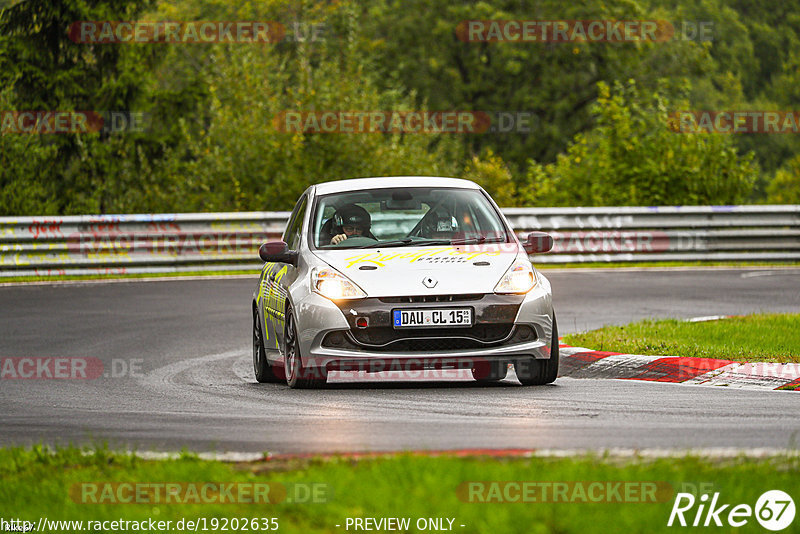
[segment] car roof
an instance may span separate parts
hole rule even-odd
[[[316,185],[316,194],[323,195],[333,193],[395,187],[429,187],[456,188],[477,190],[481,188],[472,181],[454,178],[422,176],[398,176],[394,177],[377,177],[348,179],[321,183]]]

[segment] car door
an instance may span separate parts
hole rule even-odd
[[[265,307],[265,313],[269,318],[267,322],[269,331],[268,335],[273,344],[273,348],[280,349],[283,343],[286,314],[286,303],[289,292],[289,286],[297,279],[297,268],[287,263],[275,263],[266,276],[267,297]],[[290,250],[299,250],[301,242],[302,231],[306,213],[308,196],[304,194],[298,201],[293,211],[282,238],[287,244]]]

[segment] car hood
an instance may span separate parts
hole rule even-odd
[[[323,261],[351,279],[371,297],[491,293],[502,276],[518,256],[519,250],[516,244],[493,245],[402,247],[374,249],[315,250],[314,254]]]

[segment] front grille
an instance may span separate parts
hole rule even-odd
[[[375,350],[382,350],[402,352],[434,352],[450,350],[457,350],[476,349],[485,347],[486,345],[477,341],[463,338],[428,338],[424,339],[410,339],[397,341],[385,347],[381,347]]]
[[[332,332],[326,335],[322,342],[323,347],[351,350],[364,350],[394,352],[434,352],[452,350],[480,349],[503,343],[512,344],[529,342],[537,340],[536,332],[529,325],[498,324],[480,325],[467,329],[441,329],[406,331],[393,331],[397,334],[392,337],[384,334],[384,343],[367,342],[363,340],[373,338],[365,336],[368,332],[382,330],[378,328],[370,328],[365,330]],[[465,337],[465,332],[481,335],[481,339]]]
[[[462,295],[425,295],[413,296],[391,297],[378,297],[381,302],[392,304],[405,303],[417,303],[442,302],[480,301],[484,296],[484,294],[464,294]]]
[[[470,339],[476,342],[476,346],[483,346],[487,343],[499,342],[507,338],[513,327],[513,323],[492,323],[488,324],[479,324],[466,328],[441,328],[419,329],[395,329],[391,327],[374,327],[363,329],[351,329],[351,334],[358,343],[369,346],[382,345],[411,338],[423,338],[427,339],[444,338],[463,338]]]
[[[506,344],[522,343],[536,340],[536,332],[523,325],[513,326],[525,295],[463,294],[457,295],[393,296],[367,298],[340,302],[339,306],[350,329],[328,334],[322,342],[322,346],[344,350],[393,352],[404,351],[424,352],[431,351],[477,349]],[[473,325],[469,327],[415,328],[397,329],[393,327],[392,310],[418,309],[468,307],[473,310]],[[367,319],[368,327],[358,327],[364,323],[363,318]]]

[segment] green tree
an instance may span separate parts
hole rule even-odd
[[[11,134],[9,135],[0,135],[0,214],[57,213],[57,208],[52,190],[52,183],[49,178],[52,174],[53,158],[56,152],[56,146],[44,144],[40,136],[30,135]],[[0,110],[15,109],[11,90],[7,88],[0,92]]]
[[[790,160],[780,169],[776,173],[773,179],[769,184],[767,190],[768,196],[766,202],[774,204],[800,204],[800,156],[796,156]]]
[[[516,188],[510,171],[501,158],[493,153],[492,149],[487,149],[482,157],[474,156],[470,159],[462,173],[462,177],[474,181],[483,187],[492,197],[500,207],[516,206]]]
[[[609,2],[545,0],[533,3],[510,0],[455,2],[444,0],[380,0],[364,4],[359,17],[362,30],[359,43],[368,62],[373,65],[383,89],[405,87],[416,99],[434,109],[530,112],[537,118],[531,130],[464,136],[467,153],[480,154],[487,146],[506,161],[515,177],[521,177],[529,159],[550,163],[563,151],[576,133],[588,131],[594,126],[590,109],[597,97],[597,83],[634,78],[641,87],[655,89],[658,78],[701,76],[715,67],[705,46],[691,41],[622,43],[463,42],[456,31],[460,22],[470,20],[640,20],[653,18],[640,3],[624,0],[613,0]]]
[[[766,0],[681,0],[674,9],[674,16],[691,26],[701,22],[710,25],[710,40],[703,43],[712,57],[715,67],[703,75],[690,78],[693,86],[690,102],[694,109],[707,110],[795,110],[800,104],[797,91],[797,57],[800,57],[800,2],[793,0],[777,3]],[[788,159],[800,151],[800,138],[795,135],[759,135],[735,135],[733,141],[740,154],[752,152],[765,174],[757,179],[749,200],[762,200],[765,196],[766,176],[772,174]],[[664,1],[658,0],[651,3],[662,6]]]
[[[69,29],[72,22],[89,20],[132,20],[146,7],[153,5],[153,0],[27,0],[0,11],[0,50],[0,82],[11,90],[14,106],[21,110],[62,111],[87,110],[103,113],[110,111],[132,111],[144,87],[155,58],[154,48],[77,43],[70,40]],[[104,212],[111,208],[113,193],[120,188],[117,182],[117,151],[111,147],[120,140],[112,140],[104,133],[56,134],[49,139],[29,142],[48,146],[53,158],[46,177],[48,194],[47,209],[54,209],[59,213],[89,213]],[[12,165],[26,166],[27,162],[15,160]]]
[[[156,73],[164,92],[179,85],[202,83],[208,92],[203,113],[178,115],[175,122],[181,131],[180,142],[165,149],[163,157],[148,161],[142,176],[155,183],[159,175],[172,177],[165,182],[178,184],[175,202],[181,210],[280,210],[290,208],[301,192],[311,183],[359,176],[455,174],[463,157],[459,144],[450,135],[357,133],[281,133],[274,122],[286,111],[414,110],[411,99],[396,91],[379,91],[372,72],[364,67],[350,37],[358,31],[349,2],[321,7],[313,2],[275,2],[264,6],[227,7],[211,1],[202,6],[219,18],[258,17],[281,21],[299,19],[307,22],[324,21],[326,33],[337,37],[316,42],[288,41],[273,45],[215,45],[172,52]],[[210,16],[206,11],[199,14],[180,11],[188,6],[163,5],[159,16],[175,18]],[[181,77],[168,76],[176,70],[182,73]]]
[[[625,84],[616,83],[613,91],[604,83],[599,83],[600,98],[592,110],[598,125],[588,133],[577,135],[565,154],[559,155],[556,163],[545,165],[532,161],[527,177],[528,188],[520,196],[529,205],[547,206],[679,205],[728,204],[740,203],[747,197],[758,171],[751,155],[739,157],[730,136],[715,134],[677,133],[671,111],[685,102],[675,106],[659,92],[643,91],[632,80]]]

